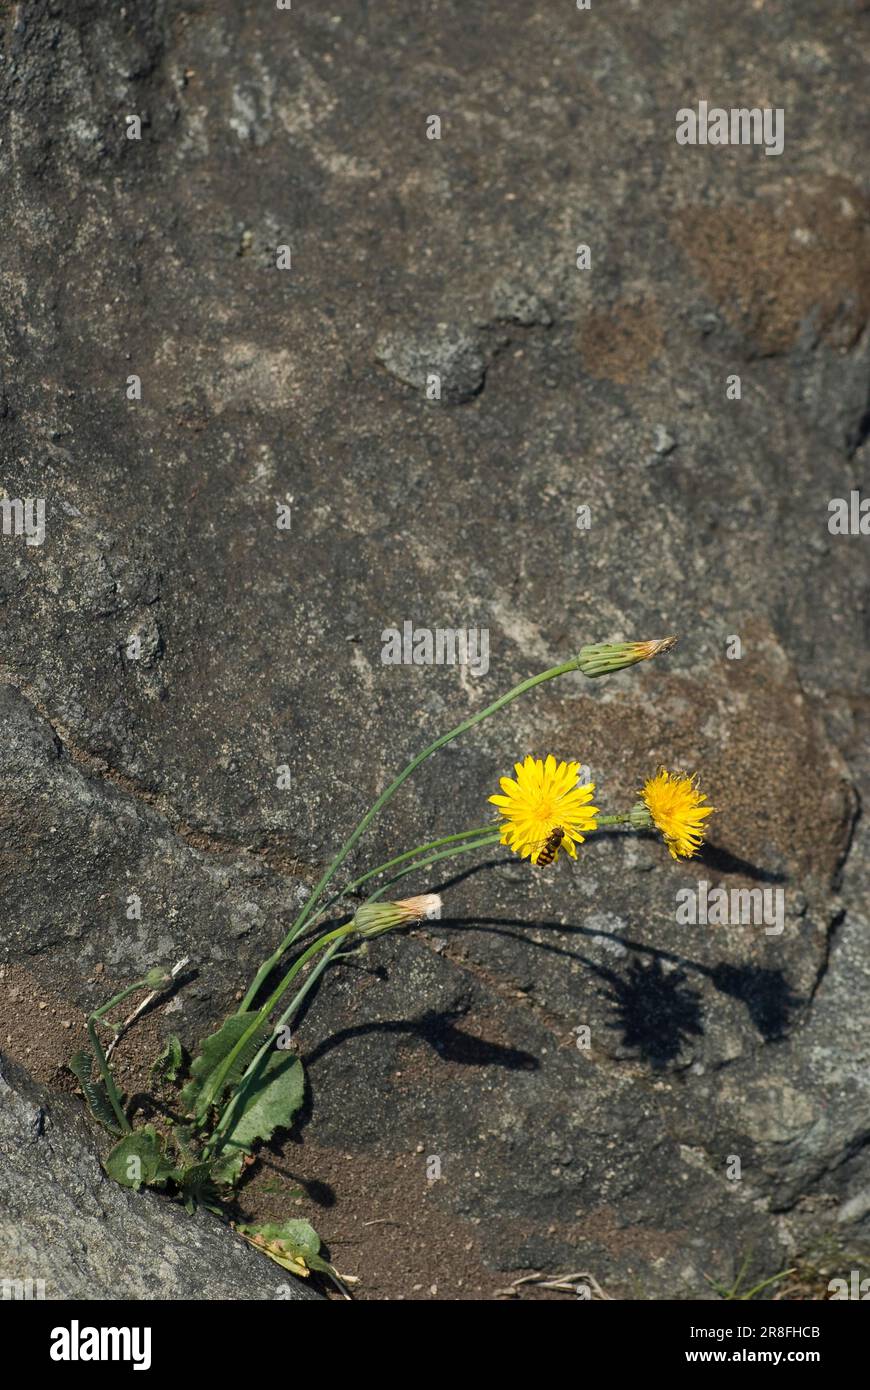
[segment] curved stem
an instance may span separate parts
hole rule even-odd
[[[488,845],[494,845],[499,843],[499,832],[489,833],[483,837],[468,844],[434,854],[411,864],[389,879],[371,894],[367,900],[370,902],[378,898],[395,883],[405,876],[420,869],[427,868],[438,861]]]
[[[370,879],[418,854],[424,854],[429,851],[462,840],[491,833],[495,827],[491,824],[440,838],[420,845],[380,865],[357,878],[330,898],[318,912],[318,917],[324,915],[334,904]],[[461,846],[458,852],[462,852]]]
[[[90,1017],[96,1020],[100,1019],[118,1004],[135,992],[146,987],[147,987],[147,979],[142,979],[127,987],[114,996],[106,1003],[92,1013]]]
[[[492,703],[431,743],[397,775],[362,818],[319,880],[278,949],[259,970],[237,1011],[244,1012],[265,978],[278,963],[287,949],[303,930],[313,910],[325,889],[352,849],[375,817],[412,773],[432,754],[536,686],[561,675],[579,669],[579,658],[575,658],[525,680]]]
[[[313,921],[307,924],[312,926],[319,922],[334,905],[370,879],[419,853],[485,833],[491,827],[481,827],[440,838],[419,846],[387,861],[357,878],[337,892],[319,909]],[[276,951],[260,967],[236,1012],[247,1011],[263,982],[279,962],[291,941],[289,934]]]
[[[570,661],[548,670],[521,683],[491,704],[434,741],[408,763],[376,800],[348,838],[312,892],[287,938],[288,945],[302,929],[319,897],[345,859],[371,822],[409,776],[433,753],[504,707],[518,697],[546,681],[578,668],[577,657]]]
[[[105,1086],[109,1101],[124,1133],[130,1133],[132,1128],[124,1112],[112,1073],[96,1032],[96,1014],[92,1014],[87,1021],[87,1029],[100,1074]]]
[[[440,838],[424,844],[391,859],[362,875],[337,892],[319,909],[307,925],[310,930],[319,923],[333,906],[366,882],[398,864],[406,861],[419,854],[424,854],[443,845],[449,845],[461,840],[468,840],[475,836],[489,835],[495,827],[491,824]],[[455,853],[464,853],[464,846],[458,846]],[[412,867],[425,867],[421,864]]]
[[[352,921],[316,939],[295,961],[271,995],[222,1062],[209,1079],[208,1097],[213,1100],[219,1097],[227,1077],[237,1057],[249,1040],[266,1022],[269,1015],[279,1002],[297,974],[312,957],[335,941],[339,941],[354,929]],[[229,1108],[234,1105],[241,1084],[240,1082],[217,1124],[223,1121]],[[200,1103],[203,1113],[209,1106],[201,1096]],[[270,1038],[263,1047],[271,1045]]]
[[[218,1095],[235,1059],[251,1037],[266,1021],[304,965],[321,950],[339,942],[355,930],[353,920],[317,938],[296,960],[217,1070],[211,1086],[214,1095]],[[437,861],[474,850],[482,846],[497,843],[499,833],[491,832],[480,839],[448,849],[427,857],[410,865],[385,884],[372,896],[376,897],[394,882],[417,869],[428,867]],[[220,1133],[225,1125],[229,1109],[234,1106],[239,1091],[270,1044],[270,1039],[258,1053],[221,1115],[212,1137]],[[295,999],[288,1012],[296,1007]],[[308,980],[304,988],[310,987]]]
[[[272,1045],[273,1039],[271,1037],[258,1052],[241,1079],[234,1093],[221,1113],[206,1147],[206,1152],[213,1156],[215,1145],[225,1131],[243,1093],[250,1083],[264,1056]],[[275,1025],[275,1032],[289,1021],[298,1010],[305,997],[329,964],[341,945],[341,940],[334,940],[323,953],[320,960],[309,973],[304,983],[297,992]]]

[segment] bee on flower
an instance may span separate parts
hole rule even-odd
[[[544,760],[527,755],[523,762],[515,764],[515,778],[500,778],[501,793],[488,798],[497,807],[501,819],[499,840],[513,852],[541,867],[557,860],[560,850],[576,859],[576,845],[582,843],[586,833],[596,829],[598,808],[590,804],[595,790],[594,783],[578,785],[579,762],[558,762],[551,754]]]

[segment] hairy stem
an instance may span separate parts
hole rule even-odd
[[[124,1132],[128,1133],[132,1132],[132,1128],[124,1112],[111,1070],[96,1032],[97,1012],[88,1017],[87,1028],[94,1054],[97,1060],[98,1067],[114,1112]],[[119,999],[125,996],[121,995]]]
[[[354,929],[352,921],[319,937],[297,958],[284,977],[214,1073],[209,1082],[209,1094],[217,1098],[237,1057],[249,1040],[266,1022],[270,1014],[279,1002],[297,974],[312,957],[335,941],[342,939]],[[230,1105],[238,1092],[237,1088]]]
[[[212,1085],[213,1094],[217,1095],[237,1056],[257,1030],[262,1027],[304,965],[321,950],[340,941],[354,931],[354,923],[351,921],[319,937],[298,957],[217,1070]],[[498,833],[491,831],[482,838],[441,851],[410,865],[371,896],[378,897],[393,882],[415,870],[428,867],[437,861],[472,851],[483,846],[497,843]],[[269,1039],[249,1067],[221,1115],[212,1136],[212,1141],[224,1129],[230,1108],[234,1106],[240,1088],[250,1075],[271,1043]]]
[[[523,681],[491,704],[434,741],[408,763],[376,800],[345,842],[309,896],[295,921],[277,950],[260,968],[237,1011],[245,1012],[264,980],[279,962],[287,949],[301,932],[328,884],[372,821],[407,779],[429,756],[530,690],[549,680],[578,669],[578,657]]]

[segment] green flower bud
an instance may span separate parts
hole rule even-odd
[[[644,802],[640,801],[633,806],[630,815],[629,819],[631,826],[635,829],[649,829],[653,828],[653,820],[648,808]]]
[[[378,935],[395,927],[427,918],[436,917],[440,912],[441,900],[438,894],[425,894],[409,899],[390,902],[375,901],[363,904],[358,910],[353,920],[353,927],[366,937]]]
[[[617,671],[623,668],[671,650],[678,640],[676,635],[668,638],[655,641],[618,643],[607,643],[584,646],[580,651],[577,658],[577,667],[585,675],[592,678]]]
[[[145,986],[153,990],[159,989],[170,983],[173,978],[170,971],[160,965],[151,969],[145,977]]]

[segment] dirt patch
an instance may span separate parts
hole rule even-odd
[[[16,965],[0,966],[0,1047],[25,1066],[35,1079],[56,1090],[72,1094],[79,1088],[68,1068],[69,1059],[77,1050],[89,1048],[85,1011],[41,983],[26,968]],[[119,1086],[132,1103],[131,1115],[134,1119],[139,1102],[151,1113],[149,1098],[156,1092],[150,1069],[164,1046],[164,1034],[161,1030],[159,1007],[151,1006],[119,1044],[112,1057],[112,1069]],[[110,1016],[119,1025],[150,992],[144,989],[123,1002]],[[105,1000],[124,988],[124,984],[107,979],[100,966],[94,980],[105,981]],[[107,1048],[112,1039],[112,1030],[104,1026],[99,1034]]]
[[[357,1300],[491,1300],[515,1279],[532,1271],[523,1269],[505,1273],[487,1268],[479,1249],[478,1219],[459,1220],[438,1202],[437,1181],[428,1181],[423,1148],[411,1153],[353,1154],[311,1144],[302,1137],[263,1151],[240,1190],[236,1215],[246,1221],[278,1221],[292,1217],[307,1219],[316,1228],[339,1272],[359,1278],[352,1290]],[[0,966],[0,1048],[27,1066],[33,1077],[57,1092],[76,1093],[79,1085],[66,1066],[71,1055],[88,1044],[84,1012],[44,986],[21,966]],[[163,1046],[158,1009],[139,1018],[112,1057],[113,1070],[120,1089],[127,1094],[133,1121],[147,1119],[160,1123],[161,1104],[173,1105],[169,1088],[157,1086],[149,1069]],[[533,1288],[523,1288],[522,1299],[565,1299],[572,1295]],[[144,998],[145,991],[120,1005],[119,1022]],[[339,1296],[328,1282],[318,1286],[330,1298]],[[105,980],[107,998],[123,986]],[[283,1277],[276,1265],[276,1282]]]
[[[660,355],[663,345],[663,333],[657,306],[651,298],[618,301],[612,308],[592,311],[580,327],[580,352],[585,371],[594,378],[610,380],[619,384],[627,384],[646,374],[653,360]]]
[[[23,967],[8,965],[0,967],[0,1048],[25,1066],[35,1079],[53,1088],[68,1092],[74,1092],[78,1083],[65,1068],[69,1058],[88,1043],[84,1014],[44,987]]]
[[[689,257],[698,276],[729,323],[742,333],[764,354],[783,353],[795,345],[805,322],[810,321],[815,333],[832,346],[847,351],[861,335],[870,315],[870,200],[853,184],[842,178],[827,180],[819,190],[794,189],[780,200],[751,206],[685,207],[672,222],[671,235]]]
[[[353,1289],[355,1299],[430,1301],[490,1300],[528,1270],[501,1272],[487,1268],[479,1247],[479,1219],[459,1220],[438,1201],[438,1181],[427,1180],[424,1149],[402,1154],[361,1154],[320,1147],[304,1140],[287,1143],[279,1154],[266,1153],[240,1193],[240,1207],[256,1212],[257,1220],[278,1220],[291,1216],[309,1220],[318,1231],[339,1273],[359,1278]],[[524,1288],[522,1298],[566,1298],[572,1295]]]

